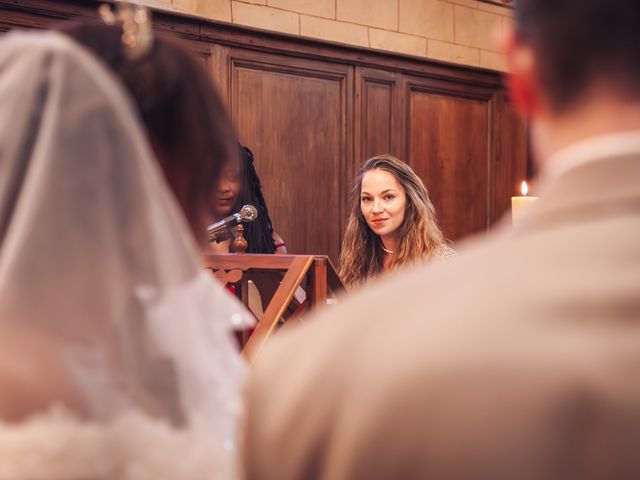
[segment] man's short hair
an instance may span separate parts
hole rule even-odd
[[[518,36],[535,49],[540,73],[540,80],[548,95],[553,108],[558,113],[569,109],[583,97],[594,84],[602,84],[611,88],[614,94],[631,99],[640,99],[640,0],[516,0],[516,23]]]

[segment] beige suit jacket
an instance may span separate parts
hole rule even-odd
[[[497,479],[640,479],[640,156],[629,155],[601,160],[572,169],[552,183],[520,229],[503,228],[465,249],[458,258],[375,283],[314,318],[298,330],[277,336],[258,360],[250,393],[244,455],[247,477],[252,480]]]

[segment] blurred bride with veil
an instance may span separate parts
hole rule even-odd
[[[0,479],[218,479],[236,478],[236,425],[242,409],[241,394],[246,369],[230,336],[232,322],[245,321],[246,311],[201,266],[198,245],[189,224],[151,150],[134,103],[117,78],[87,50],[62,33],[9,33],[0,42]]]

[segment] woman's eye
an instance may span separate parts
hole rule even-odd
[[[395,198],[395,196],[391,195],[387,195],[383,198],[386,200],[391,200]]]
[[[361,202],[366,203],[368,203],[371,199],[367,197],[363,197],[362,199],[361,197]]]

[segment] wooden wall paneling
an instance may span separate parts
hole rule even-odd
[[[354,174],[354,165],[391,144],[390,151],[413,165],[431,190],[446,234],[454,240],[490,225],[508,208],[509,198],[522,178],[527,156],[525,129],[503,98],[504,90],[498,73],[287,35],[205,20],[194,16],[154,11],[155,31],[184,40],[204,62],[232,111],[240,137],[245,143],[258,145],[257,160],[274,214],[274,222],[296,252],[329,253],[335,263],[342,234],[346,194]],[[70,19],[96,19],[97,2],[82,0],[0,0],[0,32],[14,27],[49,27]],[[303,220],[297,216],[308,212],[313,203],[314,212]],[[267,91],[281,92],[278,98],[268,98]],[[322,217],[322,207],[330,213]]]
[[[229,112],[230,112],[231,87],[230,84],[230,63],[229,59],[230,57],[229,48],[218,44],[210,44],[211,51],[211,55],[209,59],[208,69],[221,96]]]
[[[492,138],[495,103],[493,90],[463,85],[459,85],[415,77],[407,78],[407,135],[408,161],[427,186],[432,201],[436,209],[440,225],[448,239],[457,240],[486,228],[489,217],[489,205],[494,147]]]
[[[195,57],[200,60],[208,72],[212,74],[215,73],[215,68],[213,55],[214,51],[214,46],[208,43],[194,40],[187,42],[188,48]]]
[[[355,98],[354,145],[356,170],[364,160],[380,154],[390,154],[400,157],[404,149],[404,103],[400,86],[401,75],[394,72],[358,67],[355,71]]]
[[[503,92],[499,92],[497,96],[498,102],[496,124],[496,143],[497,149],[493,173],[494,187],[492,202],[493,202],[491,224],[499,221],[510,208],[511,196],[519,194],[521,181],[527,178],[528,142],[526,124],[519,117],[513,105],[506,100]]]
[[[283,236],[291,253],[327,254],[337,263],[345,218],[347,181],[353,174],[353,156],[351,126],[353,122],[352,96],[353,88],[353,68],[344,65],[299,59],[239,49],[231,49],[229,58],[231,111],[242,142],[254,152],[256,168],[260,177],[274,227]]]
[[[216,88],[220,96],[228,111],[230,111],[230,78],[228,65],[229,63],[229,48],[216,44],[200,41],[190,40],[187,44],[190,50],[196,57],[202,61],[205,68],[211,77]]]

